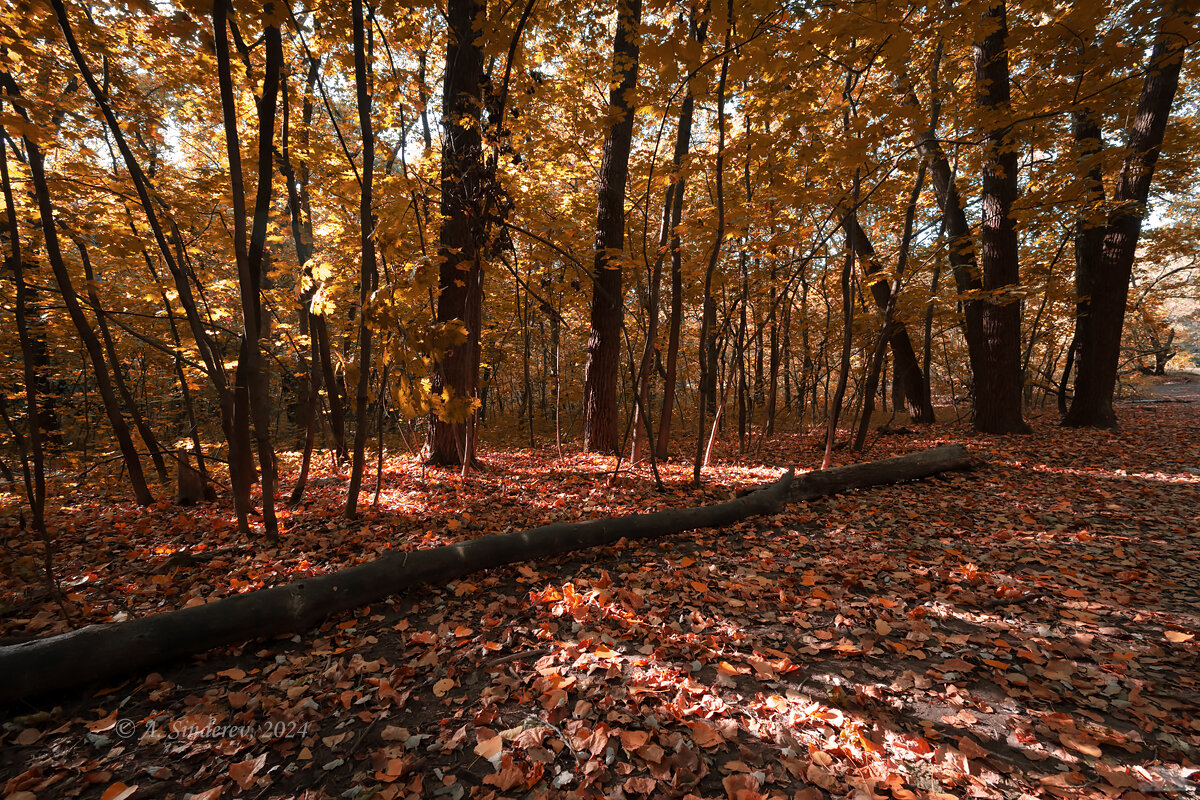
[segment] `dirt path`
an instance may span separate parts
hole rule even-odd
[[[1200,402],[1200,370],[1169,371],[1165,376],[1150,376],[1137,386],[1138,393],[1146,397],[1134,403],[1152,400],[1192,403]]]

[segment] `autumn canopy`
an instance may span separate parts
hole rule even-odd
[[[627,797],[712,790],[732,798],[765,798],[786,774],[815,791],[874,798],[975,791],[987,781],[943,780],[930,725],[921,774],[894,770],[882,730],[832,717],[839,689],[802,701],[780,683],[736,718],[695,681],[740,691],[798,670],[803,657],[906,659],[900,691],[927,689],[924,642],[945,634],[967,654],[931,680],[987,669],[1006,698],[1050,709],[1072,691],[1073,664],[1110,625],[1074,632],[1070,651],[992,635],[1010,603],[1023,607],[1062,589],[1017,571],[1012,536],[1069,537],[1047,560],[1072,575],[1093,528],[1053,505],[1034,509],[946,444],[975,437],[971,456],[1027,483],[1052,472],[1082,495],[1136,475],[1166,521],[1192,493],[1188,406],[1200,351],[1200,75],[1196,2],[621,0],[6,1],[0,13],[0,517],[6,523],[0,661],[24,672],[0,696],[9,700],[125,673],[196,651],[299,630],[421,584],[469,602],[486,579],[510,594],[458,620],[447,641],[473,642],[471,683],[444,651],[393,659],[389,678],[359,663],[334,677],[346,719],[370,697],[395,711],[430,688],[436,702],[495,673],[534,676],[495,695],[546,713],[500,724],[488,695],[465,702],[439,752],[473,751],[489,768],[471,792],[592,791]],[[1096,768],[1080,781],[1014,783],[1008,796],[1108,782],[1105,796],[1153,784],[1130,784],[1136,731],[1177,724],[1141,708],[1133,644],[1113,642],[1098,663],[1132,729],[1081,699],[1108,733],[1053,717],[1058,743]],[[663,553],[665,571],[730,563],[729,539],[776,565],[738,582],[766,593],[751,600],[698,574],[672,587],[702,598],[681,612],[611,578]],[[672,694],[673,711],[646,728],[630,708],[595,711],[564,664]],[[376,748],[369,771],[393,796],[427,796],[426,743],[415,730]],[[771,733],[773,759],[731,744],[725,770],[704,756],[778,714],[800,712],[841,735],[840,750]],[[954,473],[921,486],[882,489],[877,515],[918,538],[885,556],[861,536],[862,514],[825,495]],[[523,622],[538,651],[495,656],[500,638],[474,640],[518,612],[509,601],[575,621],[569,648],[548,622]],[[532,585],[532,566],[479,578],[490,565],[567,555],[596,561],[585,600],[570,583]],[[832,514],[819,558],[845,558],[843,584],[832,566],[787,566],[809,548],[807,500]],[[786,472],[902,455],[902,460],[796,477],[805,494],[777,488],[736,498]],[[259,755],[217,769],[230,790],[269,786]],[[1154,608],[1135,618],[1182,648],[1197,625]],[[708,554],[680,556],[661,535],[717,526]],[[934,724],[967,729],[979,709],[946,690]],[[630,637],[671,629],[672,644],[620,657],[615,619]],[[975,555],[919,527],[918,502],[946,537],[1000,536]],[[135,780],[89,765],[106,800],[125,799]],[[5,785],[4,797],[41,795],[50,766]],[[1186,780],[1195,749],[1178,738],[1158,742]],[[1194,521],[1154,533],[1193,555]],[[835,632],[796,648],[772,624]],[[975,489],[942,503],[909,497],[970,481]],[[655,661],[673,647],[688,668],[667,682]],[[1009,683],[1015,653],[1038,666],[1033,682]],[[1122,543],[1107,585],[1133,580]],[[747,628],[705,615],[767,610]],[[40,741],[36,723],[10,722],[2,735]],[[995,512],[962,507],[973,495],[1016,506]],[[331,638],[310,645],[330,658],[354,648]],[[1160,414],[1128,400],[1185,400]],[[461,799],[464,784],[444,779],[435,793]],[[671,718],[690,731],[686,741],[657,729]],[[69,659],[86,652],[95,672],[82,678]],[[753,656],[721,655],[747,636]],[[924,618],[959,620],[938,635]]]

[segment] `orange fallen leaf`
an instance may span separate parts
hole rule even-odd
[[[244,790],[250,789],[255,784],[255,775],[266,763],[267,754],[263,753],[257,758],[231,764],[229,770],[230,777]]]
[[[967,758],[972,760],[985,758],[989,756],[989,752],[972,739],[968,737],[959,737],[957,740],[957,747]]]
[[[715,726],[703,720],[696,720],[687,724],[692,733],[693,740],[700,746],[704,748],[710,748],[718,746],[724,743],[725,739],[720,733]]]
[[[632,752],[645,745],[649,740],[649,733],[645,731],[624,730],[620,732],[620,737],[622,745],[625,749]]]
[[[138,785],[129,786],[119,781],[110,785],[102,794],[101,800],[126,800],[136,792]]]
[[[498,735],[478,742],[473,751],[481,757],[492,762],[495,767],[498,763],[498,760],[503,748],[503,739]]]
[[[98,720],[91,721],[86,724],[87,729],[94,733],[101,733],[111,729],[116,725],[118,712],[115,708],[110,714]]]

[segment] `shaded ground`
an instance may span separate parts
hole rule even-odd
[[[978,471],[814,502],[730,529],[584,553],[574,559],[502,569],[329,621],[308,634],[214,654],[121,684],[7,710],[0,738],[5,796],[110,798],[135,785],[132,797],[590,797],[815,798],[1200,796],[1194,779],[1200,735],[1200,574],[1200,463],[1196,407],[1183,402],[1122,406],[1120,432],[1072,431],[1035,419],[1033,437],[972,437],[959,424],[877,439],[867,459],[960,440],[987,462]],[[179,605],[367,557],[382,546],[417,547],[549,520],[707,501],[776,473],[767,466],[724,463],[703,495],[688,490],[683,465],[666,469],[673,493],[655,496],[641,473],[609,489],[599,475],[608,461],[550,460],[517,451],[489,455],[496,472],[459,479],[396,461],[386,477],[380,512],[350,528],[331,514],[341,481],[328,479],[308,511],[292,517],[288,555],[250,552],[220,505],[187,515],[84,501],[60,512],[64,573],[76,582],[76,616],[97,619]],[[54,607],[34,601],[6,617],[10,636],[60,627]],[[762,449],[774,466],[819,460],[814,439],[790,435]],[[169,558],[202,542],[229,548],[214,560]]]

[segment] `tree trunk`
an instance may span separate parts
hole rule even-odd
[[[727,23],[724,52],[717,90],[717,145],[714,169],[715,174],[716,228],[704,279],[701,324],[699,339],[699,390],[697,420],[697,441],[693,469],[693,483],[699,484],[702,467],[705,461],[705,423],[707,418],[706,407],[710,402],[715,413],[717,380],[716,347],[716,313],[715,300],[712,296],[713,280],[719,262],[725,231],[724,182],[725,118],[726,88],[731,50],[730,45],[733,23],[733,0],[729,0],[727,7]],[[714,419],[714,434],[716,429],[716,420]]]
[[[95,288],[95,278],[85,241],[60,221],[61,226],[75,244],[79,252],[87,287],[88,302],[94,313],[106,356],[112,367],[114,385],[142,440],[148,451],[161,482],[166,483],[171,479],[163,455],[163,449],[142,413],[124,377],[124,373],[106,317],[106,313],[101,304]]]
[[[676,138],[673,162],[674,173],[672,178],[673,194],[670,220],[671,304],[668,325],[668,337],[662,405],[656,448],[656,458],[664,461],[669,455],[670,439],[677,381],[678,355],[681,334],[683,305],[682,256],[682,240],[679,232],[686,184],[686,179],[681,170],[682,162],[689,152],[694,108],[694,98],[689,87],[682,103]],[[693,28],[697,41],[704,41],[704,28]]]
[[[675,387],[678,346],[682,316],[680,260],[678,250],[680,240],[675,228],[680,222],[685,181],[681,173],[682,164],[689,152],[694,103],[693,95],[688,87],[681,103],[672,159],[672,171],[664,198],[658,247],[650,274],[647,333],[638,378],[639,408],[635,413],[633,461],[641,457],[642,427],[646,427],[645,442],[654,449],[656,459],[664,459],[669,437],[671,410]],[[662,266],[669,250],[671,254],[672,272],[672,310],[669,322],[669,334],[667,378],[664,382],[664,403],[660,420],[660,435],[657,443],[650,442],[651,430],[648,419],[649,380],[657,344]],[[706,26],[697,25],[694,15],[691,22],[692,39],[703,41]],[[664,441],[662,433],[664,427],[668,430]],[[642,421],[643,413],[647,419]]]
[[[481,210],[484,206],[485,178],[483,168],[480,112],[483,106],[483,60],[479,33],[486,16],[486,6],[477,0],[449,0],[447,12],[450,33],[447,45],[443,93],[443,120],[441,182],[441,212],[443,216],[439,252],[440,265],[436,318],[440,330],[446,333],[450,345],[434,355],[433,395],[448,394],[450,402],[430,415],[424,458],[433,465],[457,465],[471,458],[465,422],[477,400],[482,290],[481,250],[485,233]]]
[[[413,552],[390,552],[375,561],[281,586],[228,597],[214,602],[119,623],[94,625],[45,639],[0,647],[0,673],[10,677],[0,684],[0,702],[8,702],[126,675],[172,659],[255,638],[305,630],[323,618],[425,584],[441,584],[478,571],[512,563],[534,561],[622,540],[652,539],[688,530],[725,527],[752,516],[778,513],[784,504],[877,485],[916,480],[946,471],[970,468],[971,460],[962,446],[952,445],[880,461],[805,474],[794,480],[791,470],[774,483],[722,504],[571,523],[559,523]]]
[[[129,147],[124,131],[108,100],[107,92],[99,85],[86,61],[74,35],[63,0],[49,0],[65,41],[80,74],[92,95],[126,167],[160,254],[171,275],[197,350],[216,392],[220,404],[223,430],[228,440],[234,439],[233,403],[223,363],[223,355],[209,334],[205,321],[200,317],[189,274],[184,270],[186,253],[177,228],[168,216],[165,221],[170,227],[175,248],[173,252],[151,193],[152,189],[149,179]],[[240,530],[247,532],[246,515],[248,509],[241,505],[235,492],[235,502]]]
[[[992,29],[983,42],[975,44],[975,63],[978,105],[988,116],[988,129],[985,133],[982,190],[982,212],[980,262],[985,300],[981,305],[982,343],[980,370],[974,371],[974,426],[978,432],[997,434],[1018,434],[1031,432],[1022,417],[1022,380],[1020,354],[1020,302],[1015,292],[1019,284],[1018,239],[1011,210],[1017,197],[1018,153],[1009,129],[1011,115],[1007,39],[1006,2],[1001,0],[986,11],[985,20]]]
[[[832,453],[836,437],[838,423],[846,390],[851,364],[851,354],[853,338],[853,296],[851,280],[855,261],[855,225],[845,225],[846,236],[845,257],[840,280],[843,318],[843,338],[840,365],[837,382],[832,402],[832,411],[828,414],[826,422],[826,441],[821,465],[823,469],[829,467],[832,460]],[[859,176],[856,170],[852,202],[857,205],[859,192]]]
[[[15,288],[15,318],[23,363],[22,375],[25,383],[26,414],[29,443],[29,458],[25,457],[24,447],[21,448],[24,484],[31,514],[31,527],[44,541],[48,541],[44,513],[46,492],[43,443],[42,416],[39,400],[39,390],[43,380],[39,373],[33,338],[29,327],[29,289],[25,280],[19,226],[8,165],[6,145],[0,141],[0,182],[4,196],[10,251],[8,266],[11,270]],[[0,137],[7,137],[8,133],[0,125]],[[51,557],[47,549],[47,563]]]
[[[372,198],[374,163],[374,138],[371,117],[371,76],[368,43],[369,28],[364,24],[362,0],[351,0],[356,93],[362,151],[359,218],[360,230],[360,257],[358,334],[359,338],[358,373],[355,401],[355,433],[351,458],[351,468],[344,514],[347,519],[356,519],[358,497],[363,477],[365,448],[369,428],[368,413],[369,385],[372,366],[372,331],[368,318],[368,301],[378,282],[377,259],[374,240],[374,219],[372,211]]]
[[[313,235],[309,187],[310,171],[306,160],[294,164],[291,156],[290,96],[285,74],[281,86],[283,94],[283,114],[279,168],[285,179],[290,226],[298,263],[302,273],[302,287],[296,311],[301,340],[308,339],[308,353],[300,356],[303,367],[298,399],[303,405],[304,437],[300,469],[289,498],[289,504],[297,505],[303,496],[310,467],[315,438],[320,392],[323,381],[320,363],[319,339],[316,333],[311,305],[316,289],[315,279],[308,263],[313,253]],[[302,106],[300,146],[307,159],[313,111],[313,92],[319,69],[319,61],[315,57],[309,61]]]
[[[944,228],[949,238],[948,257],[963,310],[963,329],[972,374],[978,374],[984,369],[982,352],[983,332],[980,294],[982,290],[974,243],[961,196],[957,188],[953,171],[936,135],[935,126],[917,132],[916,141],[918,149],[927,162],[942,214]],[[901,82],[899,88],[905,104],[915,109],[918,105],[915,93],[907,83]]]
[[[239,465],[235,495],[241,495],[247,506],[250,476],[244,469],[249,462],[245,425],[238,431],[243,409],[248,412],[258,452],[262,495],[262,519],[268,541],[277,543],[279,536],[275,507],[275,460],[270,438],[270,397],[268,391],[268,374],[259,348],[264,328],[261,300],[263,265],[272,191],[274,129],[283,56],[279,26],[269,25],[264,29],[265,58],[262,92],[258,105],[259,130],[256,192],[252,227],[247,238],[245,194],[235,100],[229,60],[227,0],[214,0],[212,18],[227,156],[229,165],[234,220],[233,242],[238,271],[243,328],[234,389],[235,435],[230,442],[230,463]]]
[[[624,206],[636,102],[641,0],[617,0],[617,18],[613,49],[613,69],[608,110],[610,128],[605,140],[599,177],[591,323],[585,370],[584,401],[584,451],[615,454],[619,446],[617,428],[617,385],[624,306],[621,259],[624,248]]]
[[[903,322],[895,321],[890,327],[889,342],[895,366],[894,381],[902,387],[908,413],[913,423],[933,423],[935,419],[927,382],[907,329]],[[876,278],[872,280],[882,269],[877,253],[865,231],[858,222],[857,213],[849,213],[842,220],[843,227],[850,223],[854,228],[853,242],[857,254],[863,263],[863,276],[870,284],[870,292],[878,310],[884,313],[892,302],[892,287],[887,280]]]
[[[1083,264],[1077,281],[1080,293],[1077,302],[1077,367],[1074,396],[1064,425],[1115,428],[1116,419],[1112,404],[1117,378],[1121,339],[1132,268],[1153,175],[1179,79],[1185,48],[1189,42],[1188,25],[1195,13],[1189,5],[1172,3],[1161,18],[1146,76],[1128,138],[1128,151],[1113,194],[1113,208],[1104,235],[1100,255],[1090,270]]]
[[[101,398],[123,458],[135,500],[140,504],[147,505],[153,502],[129,429],[122,415],[114,392],[100,342],[85,316],[65,263],[59,242],[53,208],[44,167],[44,157],[39,146],[26,135],[23,139],[27,155],[31,178],[41,221],[47,259],[50,264],[64,304],[80,338],[92,367]],[[10,98],[20,98],[19,88],[7,73],[0,73],[0,79],[8,90]],[[12,107],[29,123],[23,104],[18,100]]]

